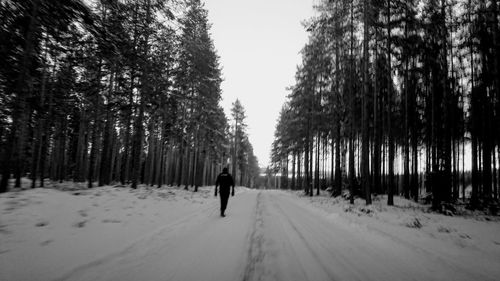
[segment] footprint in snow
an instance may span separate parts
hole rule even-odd
[[[5,250],[0,250],[0,255],[6,253],[10,252],[11,251],[7,249]]]
[[[0,225],[0,235],[1,233],[5,234],[9,234],[10,233],[7,229],[7,225]]]
[[[456,232],[456,230],[445,226],[444,226],[440,225],[437,230],[439,231],[437,232],[444,233]]]
[[[104,223],[121,223],[121,220],[113,219],[105,219],[101,221]]]
[[[39,222],[34,226],[39,227],[43,227],[48,225],[50,223],[46,221],[42,221],[40,222]]]
[[[51,239],[44,241],[40,243],[40,246],[45,246],[53,242],[53,240]]]
[[[464,233],[462,233],[458,235],[460,236],[458,237],[465,239],[472,239],[470,236]]]
[[[73,226],[78,228],[82,228],[86,225],[87,221],[85,219],[84,221],[76,222]]]

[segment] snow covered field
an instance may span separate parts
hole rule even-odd
[[[237,187],[235,197],[230,198],[226,219],[219,216],[218,199],[213,196],[213,187],[202,187],[198,193],[170,187],[158,189],[141,186],[137,191],[126,187],[110,186],[87,190],[65,184],[55,189],[36,189],[0,194],[0,280],[118,280],[123,281],[146,280],[420,280],[500,280],[500,223],[497,217],[476,216],[466,217],[450,217],[426,212],[425,208],[397,197],[395,207],[385,207],[385,198],[375,198],[373,206],[365,207],[360,200],[352,207],[346,201],[323,196],[308,198],[293,192],[251,190]]]

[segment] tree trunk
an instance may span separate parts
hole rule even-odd
[[[74,181],[81,182],[85,180],[85,175],[84,170],[85,164],[84,159],[84,155],[87,154],[87,137],[86,139],[87,131],[87,125],[85,111],[84,113],[83,109],[79,115],[79,122],[78,137],[76,155],[75,164],[74,177]]]
[[[478,105],[476,99],[475,89],[474,58],[474,52],[472,40],[472,36],[469,36],[469,48],[471,76],[471,124],[471,157],[471,174],[472,180],[471,205],[474,208],[476,208],[478,204],[478,189],[479,185],[478,180],[478,168],[477,164],[478,162],[477,139],[476,135],[477,125],[476,108]],[[473,11],[472,0],[469,0],[468,5],[468,17],[469,25],[472,26],[472,18],[471,15]],[[469,29],[472,35],[472,27]]]
[[[336,131],[336,138],[335,155],[336,153],[335,160],[335,184],[336,196],[340,196],[342,192],[342,179],[341,160],[342,156],[341,155],[341,145],[342,145],[340,133],[341,133],[340,124],[340,122],[337,122]]]
[[[89,163],[87,181],[88,179],[88,188],[92,188],[93,186],[94,174],[94,170],[97,154],[98,148],[97,150],[98,140],[98,122],[96,117],[92,126],[92,139],[91,144],[90,159]]]
[[[305,190],[305,194],[308,195],[309,193],[310,174],[309,171],[309,137],[306,138],[305,150],[304,163],[305,181],[305,187],[304,185]]]
[[[143,129],[144,107],[144,102],[142,96],[139,107],[139,113],[134,125],[135,129],[133,140],[132,151],[132,155],[131,182],[132,180],[131,187],[136,189],[138,184],[141,168],[141,157],[143,145]]]
[[[297,157],[297,189],[298,189],[302,188],[303,184],[303,180],[301,168],[302,168],[301,160],[302,158],[302,153],[303,152],[299,151]]]
[[[355,107],[354,109],[355,104],[354,81],[354,20],[354,3],[351,2],[350,7],[350,54],[349,58],[350,62],[349,75],[349,111],[350,113],[349,117],[350,121],[349,140],[349,180],[350,200],[350,204],[354,204],[355,180],[355,154],[355,131],[354,133]]]
[[[296,189],[296,162],[297,154],[294,150],[294,152],[292,152],[292,176],[291,185],[291,189],[294,190]]]
[[[362,168],[361,175],[366,204],[369,205],[372,203],[371,198],[369,164],[369,115],[368,110],[369,102],[368,104],[369,86],[369,72],[368,68],[369,58],[369,43],[368,45],[369,37],[369,5],[368,0],[364,0],[364,34],[363,47],[364,51],[363,66],[363,86],[362,109],[362,155],[361,164]]]
[[[451,128],[453,125],[451,117],[451,95],[448,86],[448,59],[447,55],[448,35],[446,23],[446,0],[441,0],[441,17],[442,17],[440,29],[441,33],[442,48],[441,53],[441,74],[442,76],[440,80],[441,86],[443,90],[443,99],[444,109],[443,116],[445,126],[444,131],[444,137],[442,141],[443,158],[444,166],[443,173],[441,181],[443,190],[439,192],[441,196],[441,200],[449,202],[451,200],[452,182],[452,172],[451,149],[452,138],[451,133]]]
[[[373,157],[372,161],[373,187],[373,191],[378,194],[382,193],[380,184],[380,177],[381,179],[380,171],[381,167],[380,166],[381,158],[380,153],[381,147],[380,140],[381,132],[379,112],[380,108],[379,103],[378,68],[377,64],[378,60],[378,27],[375,27],[375,33],[376,31],[375,40],[376,40],[374,49],[375,55],[374,61],[375,61],[374,87],[373,92],[373,148],[372,153]]]
[[[108,104],[108,108],[106,110],[106,118],[104,130],[104,135],[102,153],[100,166],[99,173],[99,177],[98,186],[109,185],[110,183],[109,176],[111,172],[112,143],[111,142],[112,135],[112,131],[114,127],[114,118],[110,114],[111,109]]]
[[[392,126],[392,87],[393,83],[392,78],[391,47],[391,27],[390,23],[391,19],[391,11],[390,0],[387,0],[387,46],[388,58],[387,65],[388,63],[387,80],[387,102],[388,114],[387,118],[388,122],[389,154],[388,159],[388,170],[389,174],[388,185],[388,200],[387,204],[390,206],[394,205],[393,196],[394,192],[394,140]]]
[[[316,150],[315,172],[315,177],[316,193],[319,197],[320,191],[320,148],[320,133],[318,129],[317,138],[316,136],[317,141]]]

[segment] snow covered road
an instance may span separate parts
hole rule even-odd
[[[205,197],[204,203],[192,208],[181,208],[158,228],[145,230],[136,240],[130,239],[102,255],[70,266],[62,266],[58,274],[39,275],[48,278],[39,280],[113,280],[128,281],[145,280],[149,281],[186,280],[242,280],[246,281],[261,280],[485,280],[498,280],[500,276],[499,261],[486,257],[478,261],[478,255],[468,255],[469,250],[458,247],[444,251],[439,247],[420,247],[411,238],[388,234],[349,220],[337,214],[327,214],[290,193],[277,191],[258,191],[245,189],[230,199],[226,218],[220,218],[218,200],[212,197]],[[9,260],[8,253],[0,256],[0,262]],[[3,276],[11,280],[24,280],[16,278],[22,275]]]
[[[445,260],[441,254],[426,251],[414,247],[402,239],[395,240],[388,236],[368,230],[360,225],[352,224],[337,216],[326,217],[309,206],[301,203],[295,198],[279,192],[265,192],[258,195],[257,200],[263,208],[257,212],[262,221],[259,225],[257,236],[264,241],[261,256],[255,271],[250,280],[491,280],[496,279],[483,275],[479,271],[473,273],[463,269],[463,265],[449,260]]]

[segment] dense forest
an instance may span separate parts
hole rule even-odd
[[[8,191],[10,184],[20,188],[22,176],[32,179],[32,187],[44,186],[44,180],[88,182],[88,187],[119,183],[136,188],[138,184],[192,186],[196,192],[198,186],[212,184],[217,173],[229,164],[239,185],[252,186],[258,174],[258,163],[246,133],[244,108],[239,101],[234,101],[231,119],[226,116],[220,104],[222,75],[218,57],[211,36],[206,10],[200,0],[169,1],[161,0],[98,0],[94,1],[72,0],[8,0],[0,2],[0,143],[1,171],[0,192]]]
[[[304,23],[309,33],[309,40],[302,50],[302,63],[296,70],[295,84],[290,87],[290,94],[282,109],[276,128],[272,152],[273,170],[282,175],[281,188],[303,189],[311,196],[322,188],[329,188],[335,197],[348,190],[351,203],[355,195],[363,197],[369,205],[373,194],[387,194],[388,205],[393,205],[393,196],[397,194],[408,198],[428,200],[436,210],[459,200],[474,208],[498,205],[500,146],[500,34],[498,1],[494,0],[352,0],[321,0],[315,6],[318,15]]]

